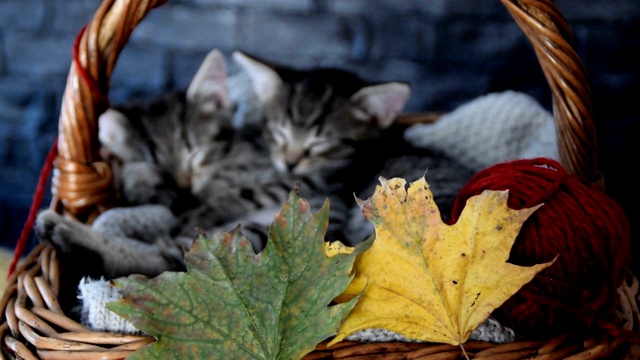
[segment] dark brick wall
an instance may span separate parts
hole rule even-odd
[[[400,80],[412,82],[414,91],[408,107],[411,111],[450,110],[462,103],[489,92],[513,89],[528,92],[549,109],[550,94],[531,47],[499,0],[169,0],[167,4],[155,10],[138,26],[120,58],[112,80],[110,97],[114,103],[131,97],[186,85],[206,53],[215,46],[227,54],[238,49],[272,60],[296,66],[332,65],[352,69],[373,80]],[[99,4],[99,0],[1,0],[0,6],[0,242],[10,247],[16,240],[23,225],[45,155],[55,137],[61,98],[70,62],[71,46],[78,31],[90,18]],[[602,170],[607,182],[607,190],[624,208],[631,219],[633,232],[638,219],[634,204],[636,189],[632,165],[639,143],[637,99],[639,94],[640,4],[637,0],[557,0],[557,4],[566,16],[574,32],[577,50],[589,70]]]

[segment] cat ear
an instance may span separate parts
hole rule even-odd
[[[230,107],[231,103],[227,82],[226,66],[223,54],[218,49],[214,49],[208,54],[192,80],[187,90],[186,96],[188,101],[201,104],[200,106],[211,107],[211,111],[221,108]]]
[[[361,116],[355,115],[365,121],[375,121],[378,126],[385,128],[391,125],[397,116],[403,109],[410,95],[410,87],[407,83],[393,82],[383,84],[370,86],[361,89],[351,97],[351,101],[357,106]]]
[[[273,70],[270,66],[248,56],[241,52],[237,51],[232,54],[234,59],[248,74],[252,81],[254,89],[261,103],[265,103],[271,100],[276,95],[278,90],[282,85],[282,80],[275,70]]]

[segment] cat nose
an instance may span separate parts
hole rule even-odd
[[[285,164],[287,168],[288,171],[293,171],[298,164],[298,162],[294,161],[287,161]]]

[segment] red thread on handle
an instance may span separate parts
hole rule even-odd
[[[108,107],[109,100],[95,79],[88,74],[80,61],[79,54],[80,41],[81,41],[83,34],[86,31],[87,25],[85,25],[78,34],[74,42],[72,50],[72,60],[75,65],[77,73],[90,89],[92,98],[96,100],[97,110],[101,112]]]
[[[48,153],[43,167],[41,171],[28,216],[27,220],[24,226],[15,248],[13,258],[8,271],[8,277],[14,272],[18,262],[22,255],[26,246],[27,239],[33,228],[38,210],[39,210],[44,196],[46,183],[50,175],[57,152],[57,137]]]

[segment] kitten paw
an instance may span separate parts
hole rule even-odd
[[[35,234],[41,242],[48,243],[52,245],[61,252],[70,252],[72,243],[71,239],[73,238],[74,227],[70,220],[65,218],[61,215],[50,209],[48,209],[39,213],[36,219],[35,226]]]
[[[55,228],[58,223],[58,219],[57,218],[59,215],[51,210],[44,210],[37,215],[34,230],[39,240],[43,242],[50,242],[49,239],[51,239]]]
[[[92,226],[93,230],[103,234],[109,238],[117,237],[128,238],[132,238],[147,243],[154,243],[159,238],[169,235],[172,228],[179,222],[167,207],[160,205],[138,205],[140,206],[113,208],[108,210],[101,214],[94,222]]]

